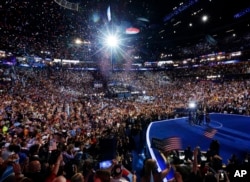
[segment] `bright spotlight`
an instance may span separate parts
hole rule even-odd
[[[75,38],[75,43],[78,44],[78,45],[83,43],[81,39],[77,38],[76,40]]]
[[[106,40],[106,44],[110,47],[117,47],[119,43],[118,38],[115,36],[111,35],[109,36],[108,36]]]
[[[206,16],[205,14],[203,17],[202,15],[202,20],[203,22],[207,22],[208,18],[207,14]]]
[[[194,109],[196,107],[196,103],[195,102],[191,102],[190,101],[189,106],[190,109]]]

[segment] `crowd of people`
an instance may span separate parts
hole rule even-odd
[[[116,138],[117,142],[114,158],[129,171],[133,171],[131,153],[136,147],[132,136],[139,134],[141,139],[140,145],[144,145],[143,131],[150,122],[176,117],[175,108],[186,108],[189,101],[196,101],[202,104],[207,112],[217,112],[249,115],[250,109],[249,104],[250,96],[249,91],[250,81],[238,77],[230,80],[198,80],[191,75],[184,78],[175,77],[176,71],[142,72],[114,72],[107,74],[85,71],[47,68],[43,69],[11,67],[1,67],[1,75],[0,119],[1,137],[1,162],[0,171],[1,181],[21,180],[32,181],[47,181],[66,180],[74,182],[80,179],[86,181],[95,181],[98,175],[105,176],[112,176],[111,172],[107,174],[97,167],[97,161],[103,160],[102,155],[104,149],[99,145],[102,139]],[[132,95],[128,98],[106,98],[107,81],[118,81],[128,85],[133,85],[145,96],[152,96],[153,100],[145,100],[137,95]],[[221,74],[225,68],[233,70],[240,65],[233,65],[229,67],[201,68],[212,72],[221,68]],[[102,87],[93,87],[96,81],[103,83]],[[166,82],[161,79],[164,75],[171,79]],[[184,178],[181,173],[176,173],[177,178]],[[248,68],[249,64],[245,63],[242,68]],[[161,174],[162,179],[167,173]],[[109,181],[107,177],[103,182]]]
[[[160,172],[156,170],[156,161],[151,158],[145,161],[141,174],[134,174],[133,169],[131,152],[139,147],[134,143],[133,136],[140,135],[140,147],[144,147],[145,137],[143,131],[150,122],[172,118],[180,116],[180,113],[176,113],[176,108],[187,108],[190,101],[196,101],[206,113],[215,112],[235,114],[250,115],[250,84],[249,80],[250,66],[248,61],[235,64],[217,64],[217,65],[159,71],[144,71],[140,72],[126,71],[107,73],[100,73],[93,71],[68,70],[65,66],[58,69],[48,67],[42,69],[1,66],[0,74],[0,182],[15,181],[29,181],[34,182],[55,181],[87,182],[134,181],[151,182],[151,172],[155,182],[163,180],[169,172],[171,168],[175,168],[175,181],[195,181],[208,180],[212,181],[210,173],[215,174],[216,180],[223,181],[219,176],[220,167],[214,167],[214,163],[220,161],[220,156],[215,152],[212,158],[208,157],[206,163],[202,163],[199,157],[198,148],[189,151],[190,156],[184,160],[189,163],[188,174],[176,162]],[[75,11],[60,11],[63,9],[52,1],[38,1],[34,2],[10,0],[0,3],[0,9],[2,13],[0,20],[1,33],[0,37],[1,49],[5,49],[20,55],[36,54],[44,58],[89,59],[88,54],[93,53],[99,48],[84,46],[73,46],[69,40],[76,36],[76,31],[88,40],[95,39],[96,34],[89,34],[87,30],[97,32],[98,28],[103,22],[97,20],[87,27],[82,23],[90,18]],[[206,54],[214,51],[218,52],[222,49],[228,51],[249,50],[249,32],[233,37],[229,36],[218,39],[219,44],[212,44],[207,40],[189,47],[174,48],[169,50],[178,58],[189,57]],[[108,81],[115,81],[136,89],[137,94],[124,98],[116,97],[108,98]],[[229,156],[224,181],[233,181],[232,171],[245,164],[250,160],[247,154],[244,161],[238,161],[236,156]],[[100,169],[99,162],[106,159],[104,153],[111,153],[114,160],[108,170]],[[116,140],[114,155],[110,150],[106,151],[104,141]],[[122,166],[133,176],[128,179],[122,177]],[[102,7],[104,2],[100,1],[97,6]],[[216,79],[208,79],[208,76],[216,76]],[[207,167],[215,168],[215,172],[207,169]],[[96,88],[93,83],[101,83]],[[97,66],[97,63],[85,63]],[[37,24],[38,19],[41,23]]]

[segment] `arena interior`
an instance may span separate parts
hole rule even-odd
[[[51,0],[35,1],[3,0],[0,4],[0,158],[0,182],[7,182],[146,182],[250,182],[250,168],[249,164],[250,152],[250,6],[249,1],[216,0],[156,1],[146,0],[93,0],[89,1],[77,0]]]

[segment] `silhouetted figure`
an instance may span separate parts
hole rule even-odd
[[[205,121],[207,126],[210,124],[211,120],[209,114],[210,113],[206,113],[205,117]]]
[[[212,155],[219,155],[220,151],[220,144],[218,140],[212,140],[212,142],[210,144],[210,149],[212,153]]]
[[[197,148],[198,153],[197,154],[197,164],[201,164],[202,160],[202,155],[199,145]]]
[[[184,151],[184,160],[187,161],[192,161],[193,153],[190,146],[188,146]]]
[[[203,123],[204,117],[203,112],[199,110],[198,113],[198,125],[202,125]]]
[[[188,117],[188,121],[190,125],[194,125],[194,119],[192,111],[189,111]]]

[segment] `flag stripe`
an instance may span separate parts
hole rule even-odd
[[[213,138],[214,136],[217,132],[217,130],[213,128],[207,128],[204,133],[204,137],[205,136],[208,138]]]
[[[168,151],[174,150],[181,149],[181,141],[179,137],[171,137],[169,138],[163,139],[163,151],[167,152]]]

